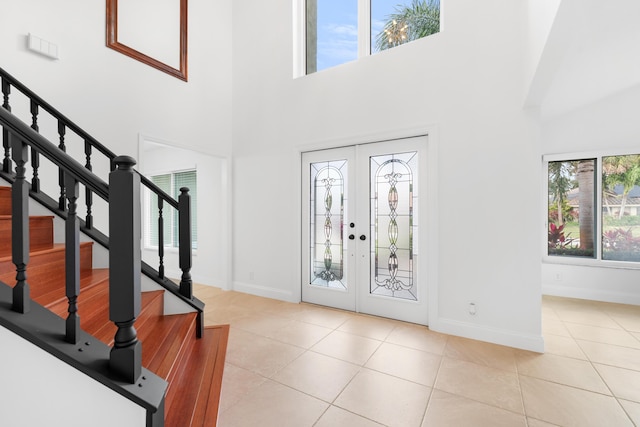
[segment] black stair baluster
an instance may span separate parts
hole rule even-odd
[[[114,159],[117,169],[109,174],[109,228],[110,232],[109,279],[109,319],[115,323],[118,329],[115,335],[113,348],[111,349],[109,365],[113,375],[133,384],[137,381],[141,374],[142,345],[138,340],[134,323],[141,310],[141,294],[140,273],[141,269],[140,226],[141,214],[140,209],[140,176],[132,170],[136,160],[128,156],[119,156]]]
[[[11,135],[12,157],[16,165],[15,170],[15,180],[12,185],[12,261],[16,267],[16,284],[13,290],[13,310],[20,313],[27,313],[30,309],[30,289],[27,279],[26,269],[29,261],[29,190],[25,175],[26,170],[25,166],[28,156],[28,146],[18,137]]]
[[[181,193],[178,198],[179,209],[178,213],[179,219],[179,266],[182,271],[182,275],[180,283],[180,294],[189,299],[193,299],[192,288],[192,281],[190,272],[192,265],[191,216],[191,208],[189,190],[186,186],[179,189]]]
[[[163,210],[164,200],[159,194],[157,195],[158,201],[158,246],[159,266],[158,270],[160,279],[164,278],[164,225]]]
[[[91,229],[93,224],[92,210],[93,198],[93,194],[89,188],[85,186],[85,195],[86,211],[85,224],[88,229]],[[92,152],[92,146],[88,140],[85,140],[85,151],[86,161],[85,168],[92,172],[91,156]]]
[[[58,203],[58,207],[61,211],[65,211],[65,184],[64,182],[65,178],[65,174],[63,170],[59,168],[59,180],[60,194]],[[61,151],[66,152],[65,139],[66,127],[63,121],[59,120],[58,121],[59,147],[58,147]]]
[[[77,344],[80,327],[80,318],[78,314],[78,308],[77,301],[80,291],[80,252],[79,245],[80,241],[79,220],[77,216],[77,200],[79,196],[79,186],[78,181],[71,175],[65,172],[65,191],[68,204],[67,217],[65,221],[65,284],[66,296],[68,300],[68,315],[66,321],[66,341],[73,344]]]
[[[192,243],[191,220],[191,202],[189,193],[189,188],[183,187],[179,189],[181,193],[178,198],[178,214],[179,264],[182,274],[179,289],[179,293],[186,298],[193,300],[193,291],[192,280],[190,271],[192,266]],[[204,330],[204,317],[201,311],[198,311],[196,322],[196,334],[197,338],[201,338]]]
[[[3,128],[3,143],[4,153],[2,170],[6,173],[11,173],[12,166],[11,157],[11,148],[9,131]],[[10,82],[3,77],[1,82],[3,98],[3,102],[2,107],[9,112],[11,112],[11,107],[9,102],[9,98],[11,89]]]
[[[32,191],[36,192],[40,192],[39,167],[40,164],[39,159],[39,154],[35,148],[31,147],[31,163],[33,174],[31,186]],[[32,117],[32,123],[31,128],[38,132],[39,132],[38,118],[39,110],[39,106],[36,101],[32,99],[30,108]]]

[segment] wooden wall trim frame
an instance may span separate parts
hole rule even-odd
[[[188,81],[187,74],[187,23],[188,0],[180,0],[180,48],[179,69],[173,67],[136,50],[118,41],[118,0],[106,0],[106,43],[108,47],[166,73],[184,81]]]

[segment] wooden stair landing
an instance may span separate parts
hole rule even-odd
[[[201,339],[196,338],[196,313],[163,315],[164,291],[142,292],[141,311],[135,324],[142,347],[142,362],[143,366],[169,382],[165,400],[165,427],[209,427],[216,426],[221,385],[229,331],[229,325],[205,327]],[[65,293],[64,245],[53,244],[53,216],[30,217],[30,258],[27,270],[27,280],[30,286],[32,299],[64,319],[67,315],[68,303]],[[78,298],[78,312],[82,329],[108,345],[112,345],[116,327],[109,319],[108,269],[92,269],[92,243],[81,243],[80,255],[81,271],[80,294]],[[11,261],[11,246],[10,187],[0,187],[0,280],[11,286],[15,285],[15,267]]]

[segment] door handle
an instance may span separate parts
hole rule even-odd
[[[360,240],[364,241],[365,239],[366,241],[366,237],[364,234],[360,236]]]

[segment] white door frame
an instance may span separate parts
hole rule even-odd
[[[302,170],[302,152],[313,151],[371,143],[418,137],[427,137],[427,171],[422,176],[426,175],[427,199],[427,229],[428,241],[423,246],[428,260],[426,273],[428,306],[428,325],[434,327],[439,321],[438,303],[439,275],[438,276],[439,254],[438,214],[439,210],[438,195],[438,128],[435,124],[431,126],[393,130],[374,134],[313,142],[295,147],[293,153],[297,167],[297,177],[301,176]],[[302,181],[298,179],[294,190],[296,203],[298,211],[296,229],[297,240],[300,246],[297,255],[294,281],[295,285],[291,292],[294,302],[302,302],[302,286],[301,282],[302,272],[302,234],[303,230],[302,217]]]

